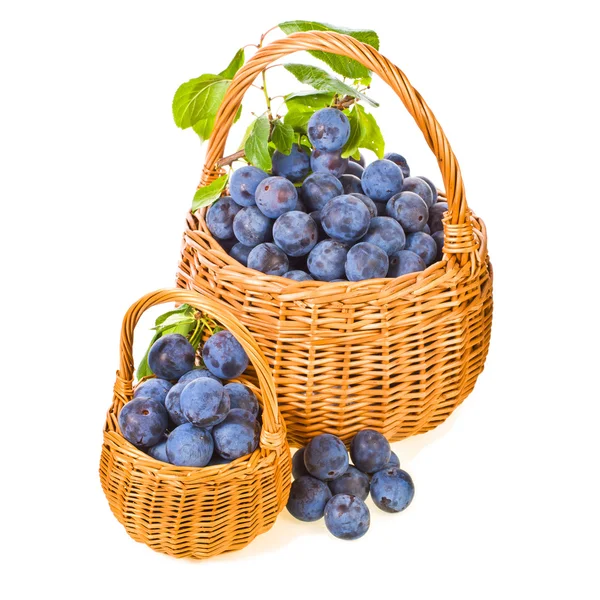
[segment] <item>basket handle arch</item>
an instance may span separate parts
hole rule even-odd
[[[260,48],[238,71],[227,90],[216,117],[214,128],[208,143],[206,156],[199,187],[207,185],[222,173],[218,163],[223,157],[228,134],[246,92],[264,69],[272,63],[296,51],[317,50],[337,54],[354,59],[376,74],[394,90],[420,129],[428,145],[438,161],[445,188],[449,211],[448,227],[451,239],[447,240],[447,251],[453,254],[474,254],[475,244],[461,172],[457,160],[441,127],[427,104],[402,71],[374,48],[347,35],[332,32],[311,31],[294,33]]]
[[[263,401],[263,422],[259,446],[266,451],[281,448],[285,440],[285,431],[279,415],[275,385],[265,357],[247,328],[239,322],[232,312],[220,302],[188,290],[167,289],[152,292],[144,296],[130,307],[123,319],[120,342],[120,362],[115,385],[115,395],[125,403],[132,399],[133,393],[134,362],[132,349],[134,330],[142,314],[151,307],[169,302],[185,303],[211,316],[231,332],[246,352],[256,372]]]

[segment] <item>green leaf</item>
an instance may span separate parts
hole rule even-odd
[[[280,29],[287,34],[300,31],[332,31],[350,36],[379,50],[379,39],[378,34],[371,30],[356,30],[338,27],[322,23],[311,21],[296,20],[286,22],[279,24]],[[353,79],[370,79],[370,71],[356,60],[330,53],[319,51],[310,51],[310,54],[326,63],[329,67],[342,76]]]
[[[288,109],[291,110],[295,108],[304,109],[309,109],[315,111],[330,106],[333,100],[334,94],[330,92],[318,92],[310,91],[296,92],[285,96],[284,100]]]
[[[385,142],[380,129],[373,115],[364,111],[363,107],[357,105],[356,109],[360,110],[364,115],[365,132],[360,145],[361,148],[365,148],[373,151],[380,160],[384,156]]]
[[[181,85],[176,92],[172,104],[173,117],[177,126],[183,129],[192,127],[203,141],[209,137],[213,130],[215,118],[226,91],[233,77],[244,61],[244,52],[242,48],[236,54],[234,58],[226,69],[217,75],[211,74],[204,74]]]
[[[268,117],[264,115],[256,119],[251,132],[244,146],[246,157],[249,163],[265,171],[269,171],[272,167],[272,162],[268,147],[270,132],[270,125]]]
[[[273,122],[273,131],[271,137],[272,141],[276,148],[278,150],[284,154],[289,155],[291,151],[294,138],[294,129],[288,124],[286,124],[279,119],[278,119]]]
[[[162,334],[158,332],[156,332],[152,339],[144,356],[140,362],[138,368],[136,372],[136,376],[138,381],[144,377],[148,376],[153,374],[153,373],[149,366],[148,361],[148,355],[151,348],[154,343],[160,338]]]
[[[375,107],[379,106],[378,103],[371,99],[354,88],[346,84],[337,78],[332,76],[324,70],[311,65],[293,64],[288,63],[283,66],[302,83],[309,85],[318,90],[335,93],[343,96],[347,95],[364,101]]]
[[[284,123],[292,128],[297,133],[306,134],[308,122],[314,111],[309,109],[307,110],[302,110],[297,109],[291,110],[284,116]]]
[[[186,304],[184,304],[179,307],[173,310],[164,313],[158,317],[155,321],[155,325],[158,326],[165,322],[171,315],[188,313],[193,314],[193,308]]]
[[[225,79],[233,79],[238,70],[243,66],[245,59],[244,50],[242,47],[236,54],[226,69],[219,73],[219,76]]]
[[[200,208],[211,204],[220,197],[221,194],[227,183],[229,176],[227,175],[223,175],[207,185],[198,189],[195,194],[192,205],[192,212],[194,212]]]
[[[354,155],[358,150],[360,148],[366,132],[366,122],[364,110],[357,105],[354,105],[351,110],[346,113],[350,124],[350,136],[342,151],[342,157],[347,158]]]

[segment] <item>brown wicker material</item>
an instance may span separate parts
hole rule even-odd
[[[120,349],[121,355],[112,404],[107,416],[100,466],[101,483],[114,515],[125,527],[130,536],[158,551],[177,557],[205,558],[244,547],[258,535],[270,529],[279,513],[285,506],[290,487],[291,461],[284,425],[278,410],[275,386],[265,358],[250,334],[222,304],[189,291],[177,290],[163,290],[146,295],[130,308],[123,321]],[[119,411],[132,397],[133,358],[132,353],[133,330],[143,312],[154,305],[174,301],[188,304],[208,314],[233,333],[248,353],[252,367],[239,379],[252,387],[261,402],[263,424],[259,447],[252,455],[238,459],[228,464],[201,468],[178,467],[155,460],[126,441],[120,433],[117,420]]]
[[[291,445],[302,445],[320,432],[334,433],[347,441],[358,431],[366,426],[381,431],[392,441],[432,429],[443,422],[473,389],[478,374],[482,371],[489,344],[492,315],[492,275],[487,253],[485,224],[468,209],[460,169],[444,133],[425,102],[397,67],[371,47],[339,33],[316,32],[296,33],[260,49],[236,75],[221,106],[209,145],[201,185],[207,184],[219,174],[218,161],[223,155],[226,138],[245,92],[265,67],[292,52],[309,49],[326,51],[354,58],[380,76],[397,94],[415,120],[439,163],[449,207],[444,223],[445,243],[443,260],[420,272],[393,279],[369,280],[353,283],[298,282],[249,270],[227,255],[212,237],[204,222],[205,208],[188,217],[177,284],[224,300],[253,334],[271,365]]]

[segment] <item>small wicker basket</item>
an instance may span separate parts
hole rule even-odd
[[[205,223],[206,208],[188,216],[177,284],[223,300],[255,337],[271,366],[290,444],[302,445],[321,432],[333,433],[348,441],[363,427],[378,429],[392,441],[432,429],[443,422],[472,390],[484,364],[489,345],[492,316],[492,273],[487,252],[487,238],[484,223],[469,210],[459,167],[449,143],[429,107],[400,70],[374,48],[343,34],[313,31],[293,34],[262,48],[238,71],[224,98],[207,151],[201,187],[221,174],[219,164],[230,128],[245,93],[259,74],[271,63],[295,51],[319,50],[353,58],[374,72],[395,91],[416,122],[439,163],[449,209],[444,220],[445,245],[443,259],[424,270],[394,279],[375,279],[352,283],[297,282],[280,277],[265,275],[249,269],[232,259],[211,235]]]
[[[275,388],[266,360],[251,335],[222,304],[189,291],[167,290],[148,294],[133,305],[124,317],[120,348],[120,365],[115,384],[113,402],[107,414],[100,465],[100,479],[111,510],[133,539],[144,543],[155,550],[177,557],[205,558],[245,547],[258,535],[270,529],[279,513],[286,505],[291,479],[291,459],[283,422],[278,410]],[[122,437],[118,425],[118,412],[133,396],[132,380],[133,372],[132,344],[134,327],[145,310],[157,304],[174,301],[188,304],[212,317],[230,331],[247,351],[252,367],[238,380],[252,386],[262,406],[262,429],[259,448],[252,454],[224,465],[200,468],[178,467],[158,461],[139,450]]]

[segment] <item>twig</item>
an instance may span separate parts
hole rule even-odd
[[[230,155],[226,156],[222,158],[217,161],[217,167],[221,167],[230,165],[237,160],[241,158],[245,157],[245,150],[242,149]]]

